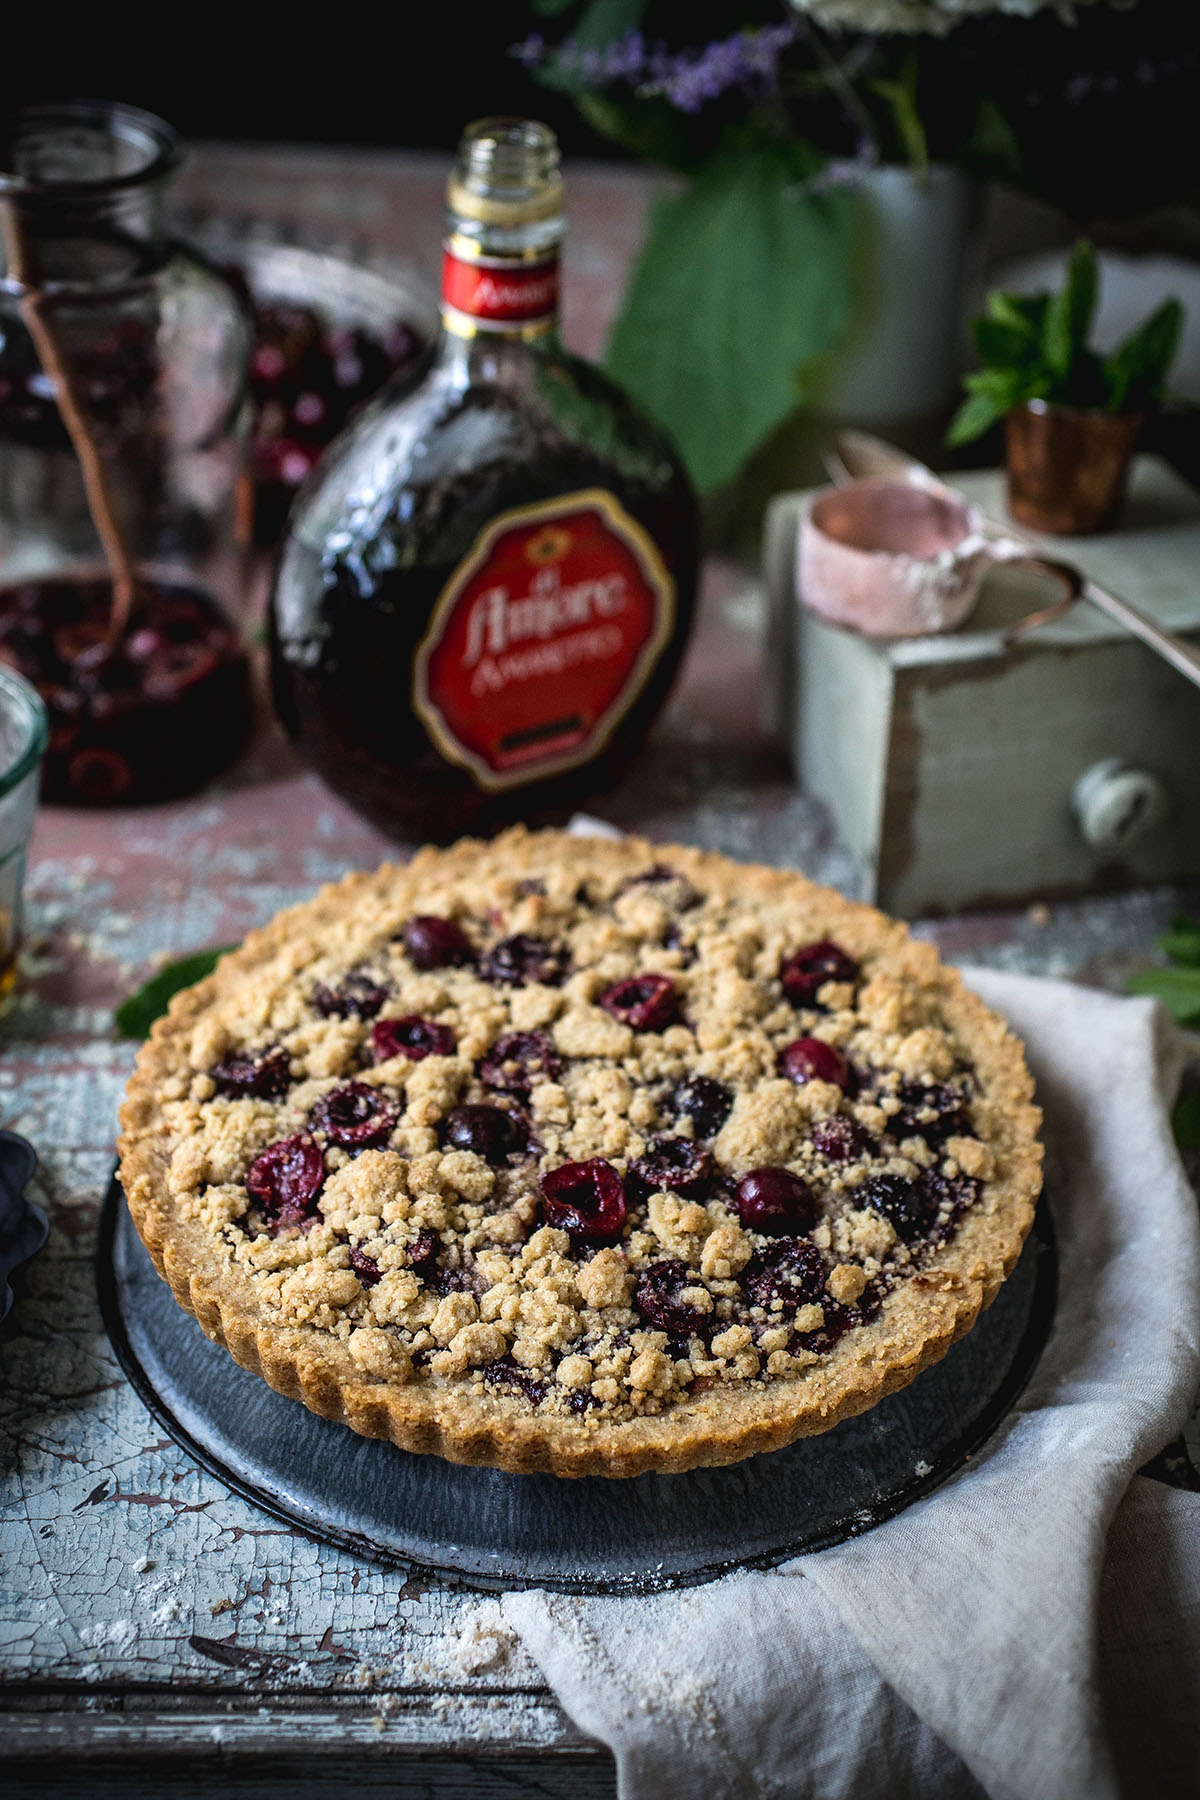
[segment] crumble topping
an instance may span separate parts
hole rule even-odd
[[[634,874],[595,851],[585,878],[550,845],[533,875],[519,879],[459,861],[430,862],[417,908],[405,879],[356,893],[334,934],[298,935],[217,998],[189,1033],[187,1071],[162,1089],[161,1127],[170,1145],[168,1183],[178,1211],[210,1233],[221,1260],[252,1283],[261,1312],[283,1326],[307,1326],[342,1343],[365,1380],[463,1383],[498,1407],[617,1419],[657,1413],[717,1383],[768,1384],[819,1363],[842,1337],[874,1320],[889,1291],[924,1268],[1003,1169],[986,1141],[987,1098],[964,1048],[939,1012],[935,953],[908,941],[902,975],[873,914],[831,941],[816,908],[800,918],[791,897],[699,889],[690,878],[650,860]]]

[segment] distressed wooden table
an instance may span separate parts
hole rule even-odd
[[[54,1228],[0,1337],[0,1760],[11,1790],[53,1795],[268,1793],[342,1796],[348,1786],[404,1796],[533,1793],[584,1800],[615,1791],[609,1754],[574,1730],[501,1620],[497,1604],[420,1575],[403,1576],[311,1542],[226,1492],[160,1432],[119,1372],[100,1324],[91,1265],[96,1217],[112,1164],[115,1111],[134,1051],[111,1033],[111,1006],[161,957],[235,939],[317,885],[385,855],[385,843],[298,767],[266,718],[245,759],[216,789],[176,807],[89,815],[45,808],[38,823],[30,876],[31,932],[19,995],[0,1025],[0,1122],[29,1136],[41,1155],[40,1193]],[[857,876],[819,809],[795,790],[758,722],[762,596],[755,580],[733,566],[711,563],[706,574],[699,625],[678,691],[637,774],[596,808],[620,825],[798,868],[855,892]],[[205,207],[226,191],[277,223],[354,215],[370,248],[414,249],[419,218],[433,257],[442,166],[375,158],[283,159],[223,152],[197,169],[192,196]],[[1162,888],[1028,912],[971,915],[920,928],[951,957],[1119,986],[1185,896]],[[643,193],[628,175],[592,172],[575,206],[576,261],[594,280],[576,313],[576,341],[593,350],[633,241]],[[1177,1451],[1158,1472],[1189,1485],[1197,1480]]]

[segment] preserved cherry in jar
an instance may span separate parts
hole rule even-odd
[[[451,179],[440,341],[420,371],[391,385],[337,441],[299,498],[280,561],[271,611],[273,683],[279,715],[305,757],[335,791],[394,837],[448,839],[519,814],[557,809],[609,782],[643,740],[665,698],[685,647],[693,611],[698,550],[697,508],[688,480],[667,441],[608,377],[564,350],[557,334],[558,261],[564,221],[557,143],[548,128],[527,120],[485,120],[467,129]]]

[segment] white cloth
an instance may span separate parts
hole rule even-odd
[[[732,1576],[703,1588],[636,1599],[579,1598],[535,1592],[505,1595],[503,1609],[576,1724],[614,1749],[622,1800],[905,1800],[979,1800],[1085,1800],[1200,1793],[1200,1497],[1130,1477],[1178,1431],[1200,1375],[1200,1230],[1197,1207],[1171,1140],[1166,1103],[1178,1080],[1178,1039],[1152,1003],[981,969],[966,979],[1025,1039],[1046,1118],[1047,1188],[1059,1240],[1060,1290],[1055,1328],[1027,1391],[988,1445],[942,1489],[859,1539],[793,1560],[776,1572]]]

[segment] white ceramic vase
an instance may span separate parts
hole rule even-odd
[[[967,356],[966,315],[979,238],[979,198],[977,186],[959,171],[939,165],[924,171],[886,166],[871,170],[861,179],[853,268],[853,310],[847,336],[819,370],[809,389],[809,406],[828,419],[874,426],[941,413],[953,404]]]

